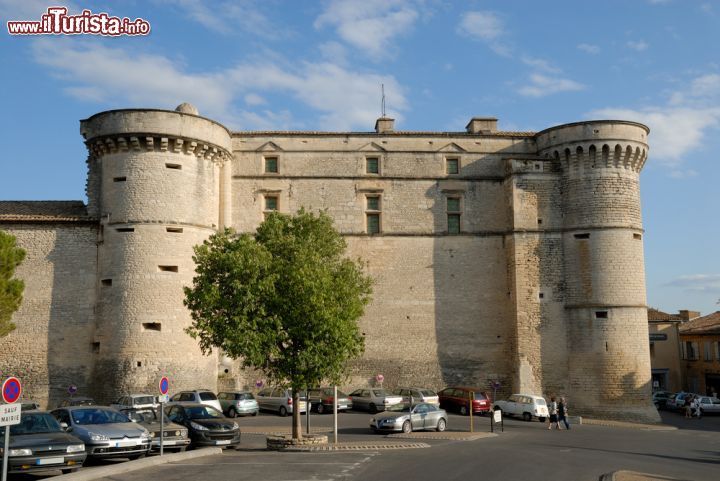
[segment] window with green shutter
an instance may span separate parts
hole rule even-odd
[[[380,233],[380,213],[366,213],[367,221],[367,233],[371,235]]]
[[[276,157],[267,157],[263,160],[265,160],[265,167],[264,172],[267,173],[278,173],[278,158]]]
[[[447,158],[446,161],[446,173],[451,175],[454,174],[458,174],[459,172],[459,159],[457,158]]]
[[[379,174],[379,167],[380,159],[377,157],[368,157],[366,160],[366,173],[371,174]]]

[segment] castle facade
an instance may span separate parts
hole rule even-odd
[[[194,274],[192,247],[225,226],[252,233],[269,211],[326,210],[348,243],[348,255],[364,259],[375,282],[373,301],[359,323],[367,344],[363,357],[353,363],[346,388],[363,386],[382,373],[386,386],[419,385],[437,388],[457,384],[477,386],[491,392],[490,383],[500,383],[498,396],[517,392],[568,396],[575,414],[652,421],[659,420],[652,403],[639,176],[647,157],[649,128],[638,123],[612,120],[571,123],[536,132],[502,132],[494,118],[473,118],[463,132],[395,132],[393,119],[379,118],[372,132],[232,132],[217,122],[198,115],[196,108],[184,103],[174,111],[146,109],[112,110],[81,120],[81,133],[88,150],[87,202],[0,202],[0,228],[14,235],[29,254],[17,274],[26,281],[25,300],[13,319],[18,329],[0,341],[0,371],[22,377],[27,396],[54,407],[70,385],[105,402],[127,392],[156,392],[160,376],[170,377],[171,390],[253,386],[260,374],[242,371],[228,358],[201,355],[197,343],[183,332],[192,320],[183,303],[182,287],[190,284]]]

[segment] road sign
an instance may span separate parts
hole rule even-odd
[[[383,383],[384,379],[384,375],[382,374],[377,374],[376,377],[376,381],[380,383]]]
[[[0,426],[7,426],[19,424],[21,419],[21,404],[17,403],[11,404],[0,405]]]
[[[9,404],[13,404],[20,398],[22,390],[20,381],[14,377],[9,377],[4,381],[1,389],[2,393],[2,397],[5,402]]]
[[[255,382],[255,387],[259,389],[259,388],[263,387],[264,383],[263,380],[259,379],[258,378]]]
[[[159,385],[160,394],[165,395],[168,393],[169,389],[169,381],[167,377],[163,376],[160,380]]]
[[[161,403],[168,403],[169,401],[169,395],[165,394],[163,395],[158,396],[158,402]]]
[[[77,386],[73,385],[70,385],[68,388],[68,392],[71,396],[72,395],[76,393],[78,389]]]

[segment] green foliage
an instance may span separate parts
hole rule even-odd
[[[338,383],[344,376],[347,361],[360,355],[364,348],[364,340],[356,325],[370,299],[371,279],[363,273],[361,263],[344,257],[346,242],[333,227],[331,218],[322,212],[318,217],[301,209],[294,217],[273,212],[259,227],[255,235],[236,235],[230,228],[212,236],[201,245],[195,247],[196,276],[191,287],[185,289],[185,304],[191,311],[193,323],[186,331],[199,341],[201,349],[206,353],[217,347],[233,358],[241,359],[244,366],[262,370],[272,384],[289,384],[296,392],[308,387],[321,385],[325,381]]]
[[[15,325],[11,322],[11,318],[14,312],[19,308],[22,301],[24,288],[24,281],[17,279],[13,279],[16,267],[24,260],[26,253],[22,248],[17,247],[15,237],[0,230],[0,337],[4,337],[15,329]]]

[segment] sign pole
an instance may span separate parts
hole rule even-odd
[[[473,406],[474,392],[470,392],[469,395],[469,406],[470,426],[470,432],[472,433],[474,432],[473,425]]]
[[[162,396],[159,396],[160,412],[160,456],[163,456],[164,452],[164,403],[167,399],[169,388],[169,381],[167,377],[163,376],[160,380],[159,385],[159,390]],[[151,449],[152,447],[152,439],[151,441]]]
[[[337,387],[336,384],[333,388],[333,397],[334,401],[333,406],[333,426],[334,424],[333,433],[333,441],[336,445],[338,441],[338,435],[337,428],[338,430],[337,409]]]

